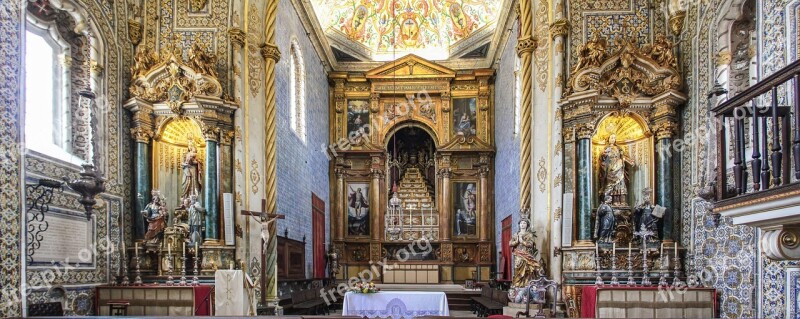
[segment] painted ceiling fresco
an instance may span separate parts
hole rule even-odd
[[[486,1],[481,0],[323,0],[312,0],[313,7],[321,26],[328,36],[342,36],[351,41],[364,46],[374,61],[387,61],[411,52],[428,59],[449,59],[450,47],[471,36],[485,31],[493,32],[503,0]]]

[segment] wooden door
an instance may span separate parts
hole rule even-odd
[[[502,220],[501,238],[501,242],[502,252],[499,262],[498,268],[503,280],[511,280],[511,252],[509,244],[511,238],[512,222],[512,216],[509,216]]]
[[[314,278],[322,278],[326,277],[325,270],[325,207],[325,202],[316,195],[317,194],[312,193],[312,229],[313,233],[312,238],[312,242]]]

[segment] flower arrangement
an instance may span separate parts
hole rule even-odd
[[[380,288],[377,288],[374,283],[370,282],[368,283],[360,282],[351,287],[349,291],[356,293],[376,293],[380,291]]]

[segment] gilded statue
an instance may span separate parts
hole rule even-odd
[[[157,245],[160,238],[159,238],[166,226],[166,222],[167,210],[159,191],[153,190],[152,193],[152,199],[150,203],[146,205],[144,209],[141,213],[148,224],[147,231],[144,237],[145,241],[149,244],[153,244]]]
[[[658,238],[658,223],[663,218],[665,211],[664,207],[652,204],[651,201],[652,190],[648,187],[642,190],[642,203],[636,206],[634,213],[634,227],[635,231],[649,230],[653,232],[652,239]]]
[[[156,54],[147,52],[144,46],[139,46],[136,51],[133,61],[133,65],[130,69],[132,80],[145,74],[158,62],[158,58]]]
[[[605,60],[606,54],[607,41],[600,37],[598,33],[595,33],[593,37],[585,42],[578,50],[578,61],[573,71],[576,72],[587,67],[594,66],[598,66]]]
[[[198,158],[198,154],[197,149],[190,138],[188,145],[188,150],[184,158],[182,165],[183,172],[182,193],[182,198],[187,198],[193,195],[198,196],[201,194],[202,185],[201,180],[201,164]]]
[[[626,183],[627,179],[626,168],[626,164],[635,165],[632,160],[625,155],[623,149],[616,144],[616,134],[611,134],[608,138],[606,146],[600,155],[599,164],[600,168],[599,171],[601,186],[600,190],[602,195],[612,196],[612,205],[617,206],[623,206],[627,205],[626,200],[628,192]]]
[[[672,49],[674,45],[662,34],[658,34],[655,38],[652,44],[648,45],[642,50],[647,54],[662,67],[677,67],[677,60],[674,54]]]
[[[329,273],[331,278],[336,278],[340,270],[339,258],[339,254],[338,254],[333,246],[330,246],[327,254]]]
[[[606,195],[603,202],[597,209],[594,232],[594,239],[601,243],[614,243],[616,223],[616,218],[614,209],[611,207],[612,197],[608,195]]]
[[[216,63],[216,56],[212,54],[207,53],[203,45],[198,42],[194,42],[192,46],[189,51],[189,63],[190,67],[198,73],[207,75],[213,77],[217,78],[217,72],[215,67]]]
[[[535,233],[529,229],[529,221],[524,217],[519,223],[519,231],[510,239],[510,246],[514,260],[514,272],[511,288],[519,288],[526,287],[530,281],[538,278],[540,274],[541,266],[537,258],[538,252],[535,246]]]
[[[185,200],[189,200],[189,205],[187,207],[188,214],[189,236],[188,235],[189,245],[195,247],[203,242],[203,230],[206,210],[201,206],[196,195],[192,195]]]

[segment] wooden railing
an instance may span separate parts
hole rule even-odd
[[[717,144],[717,167],[716,200],[723,200],[762,193],[772,189],[771,194],[786,186],[797,186],[800,174],[800,117],[796,116],[792,118],[791,114],[800,114],[800,59],[712,109],[716,120]],[[728,165],[730,161],[731,144],[733,163],[733,185],[730,184]],[[781,105],[778,97],[785,94],[787,105]],[[790,175],[793,170],[794,178]]]

